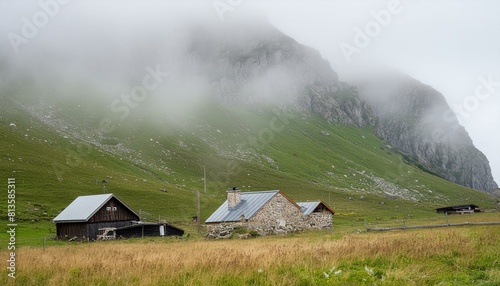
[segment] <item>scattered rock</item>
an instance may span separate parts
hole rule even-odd
[[[365,271],[371,276],[375,275],[374,274],[374,273],[373,269],[371,269],[366,266],[365,267]]]
[[[238,237],[240,239],[247,239],[251,238],[251,234],[250,233],[247,233],[243,234],[239,234]]]

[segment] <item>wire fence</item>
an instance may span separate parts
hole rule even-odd
[[[366,228],[367,231],[385,231],[395,230],[416,229],[436,228],[445,227],[450,227],[465,226],[486,225],[500,225],[500,222],[465,222],[463,223],[456,223],[442,224],[426,225],[408,226],[386,227],[384,227]]]

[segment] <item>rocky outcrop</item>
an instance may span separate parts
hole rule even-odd
[[[391,145],[410,157],[427,169],[438,175],[455,183],[491,193],[497,188],[486,156],[475,147],[467,132],[458,122],[456,117],[441,94],[433,88],[407,76],[391,74],[358,81],[359,95],[372,106],[374,112],[379,119],[376,129],[376,134],[387,141]]]
[[[261,23],[260,26],[219,27],[215,30],[208,27],[198,27],[193,30],[193,36],[189,46],[189,62],[195,62],[202,75],[209,74],[209,83],[212,89],[212,94],[219,100],[253,105],[266,104],[290,107],[319,114],[330,122],[361,126],[376,126],[376,134],[432,172],[459,184],[488,192],[492,192],[497,186],[492,177],[488,161],[484,155],[475,148],[469,136],[463,127],[459,125],[455,116],[442,95],[432,88],[406,76],[371,75],[369,80],[362,80],[354,82],[358,89],[338,80],[338,76],[316,50],[301,45],[267,23]]]

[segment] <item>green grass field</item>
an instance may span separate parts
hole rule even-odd
[[[341,226],[332,234],[328,231],[315,231],[293,234],[249,239],[207,240],[193,237],[187,238],[154,238],[84,243],[75,242],[49,246],[27,246],[18,248],[16,254],[16,279],[9,278],[5,269],[0,279],[2,285],[44,285],[498,285],[500,281],[499,263],[500,259],[500,226],[465,226],[401,231],[353,233]],[[478,215],[479,220],[499,219],[497,214]],[[5,250],[0,250],[1,257],[9,256]],[[462,220],[466,216],[456,216],[454,220]]]

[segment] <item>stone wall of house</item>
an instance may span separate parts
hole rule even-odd
[[[332,226],[332,214],[328,212],[329,213],[323,212],[314,212],[306,216],[306,220],[308,225],[307,227],[311,229],[330,229]]]
[[[277,234],[282,234],[302,230],[307,228],[306,218],[299,208],[292,204],[289,200],[279,193],[278,193],[257,212],[246,224],[246,228],[257,231],[262,236]]]
[[[231,237],[233,233],[235,228],[239,226],[242,226],[241,223],[221,223],[219,224],[210,224],[206,226],[207,230],[205,236],[205,238],[212,239],[222,239],[229,238]]]

